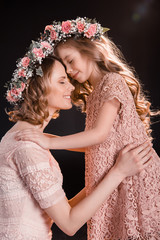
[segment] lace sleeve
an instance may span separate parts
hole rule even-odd
[[[132,96],[130,91],[124,79],[120,74],[114,73],[109,73],[109,74],[105,76],[103,82],[101,90],[101,105],[103,105],[105,101],[108,101],[114,99],[112,98],[116,98],[121,104],[122,105],[126,103],[127,103],[127,101],[132,99]]]
[[[63,198],[65,194],[62,188],[62,175],[57,162],[52,157],[49,151],[43,149],[33,143],[24,143],[23,147],[17,149],[14,155],[14,160],[21,177],[24,183],[33,196],[39,204],[41,208],[47,208],[55,204]]]

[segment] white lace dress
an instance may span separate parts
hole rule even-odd
[[[18,142],[14,139],[15,133],[7,133],[2,139],[0,146],[0,240],[50,240],[52,237],[51,226],[53,222],[43,210],[59,202],[63,198],[66,196],[62,188],[62,175],[58,164],[49,151],[43,149],[34,143],[30,142]]]

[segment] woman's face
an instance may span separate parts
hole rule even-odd
[[[93,65],[89,58],[88,57],[83,55],[73,47],[69,47],[61,46],[57,48],[57,49],[59,57],[61,58],[67,69],[67,73],[74,79],[81,83],[86,82],[84,81],[89,80],[92,74],[93,69]]]
[[[50,90],[47,98],[48,102],[49,111],[51,112],[51,111],[53,112],[57,110],[64,109],[69,109],[72,107],[71,98],[71,93],[74,89],[74,86],[70,83],[66,73],[65,70],[64,66],[58,61],[55,61],[50,78],[51,85],[50,86]]]

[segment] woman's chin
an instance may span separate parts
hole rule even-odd
[[[63,110],[68,110],[72,108],[72,104],[71,104],[67,106],[65,106],[62,108],[60,109]]]

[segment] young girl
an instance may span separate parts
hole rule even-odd
[[[87,195],[90,194],[104,176],[111,168],[115,162],[118,152],[129,143],[134,143],[135,147],[139,145],[150,138],[150,115],[152,115],[150,108],[150,104],[142,93],[140,84],[129,67],[123,59],[119,51],[113,43],[108,37],[103,35],[103,30],[99,24],[85,18],[78,18],[75,20],[67,21],[60,23],[55,23],[45,28],[45,32],[42,37],[55,45],[55,52],[62,60],[66,66],[68,75],[74,80],[75,90],[73,96],[73,101],[77,104],[81,105],[84,111],[86,110],[86,128],[84,132],[68,136],[48,138],[37,131],[26,130],[16,135],[18,140],[31,140],[46,148],[60,149],[79,148],[79,151],[85,151],[86,169],[85,178]],[[111,240],[146,239],[160,239],[160,226],[159,222],[160,216],[160,159],[153,149],[152,162],[146,170],[135,176],[126,178],[104,203],[88,223],[88,239],[96,240],[113,239]]]

